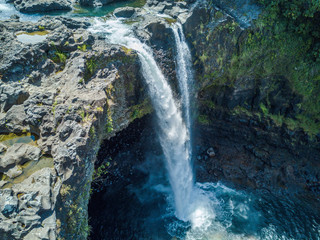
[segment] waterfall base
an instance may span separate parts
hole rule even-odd
[[[184,239],[208,239],[235,240],[239,239],[264,240],[319,239],[320,221],[317,206],[311,204],[314,199],[288,197],[284,195],[273,195],[262,190],[250,191],[236,191],[220,183],[197,183],[196,186],[200,194],[209,199],[211,208],[203,208],[199,206],[192,216],[193,222],[184,222],[177,219],[174,214],[173,199],[167,178],[160,144],[157,140],[156,133],[150,125],[150,116],[141,120],[137,120],[125,130],[112,139],[104,143],[98,155],[98,160],[109,162],[108,172],[103,179],[94,185],[95,189],[90,201],[89,210],[90,224],[92,228],[91,239]]]

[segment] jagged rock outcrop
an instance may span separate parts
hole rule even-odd
[[[87,209],[93,165],[100,141],[111,136],[128,125],[134,119],[150,112],[151,108],[139,70],[139,62],[136,54],[119,46],[108,45],[102,36],[96,38],[85,29],[89,25],[84,21],[78,21],[60,17],[56,18],[44,18],[37,24],[7,21],[0,23],[0,27],[3,31],[0,52],[2,56],[0,66],[1,111],[0,116],[0,130],[2,139],[0,159],[1,167],[0,222],[1,239],[54,239],[58,236],[62,239],[85,239],[88,233],[87,216]],[[16,36],[20,34],[43,34],[47,37],[40,43],[20,43]],[[39,25],[46,29],[39,33]],[[17,143],[23,139],[28,142]]]

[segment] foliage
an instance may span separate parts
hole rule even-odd
[[[132,49],[128,48],[127,48],[124,46],[123,46],[120,48],[124,51],[126,55],[130,55],[132,51]]]
[[[268,13],[267,16],[269,22],[274,22],[277,24],[281,23],[286,25],[286,29],[289,31],[297,34],[297,37],[302,38],[309,46],[308,52],[310,57],[314,60],[320,62],[320,24],[319,26],[320,18],[320,4],[318,0],[259,0],[260,3],[266,7]]]
[[[198,118],[198,122],[203,125],[209,125],[210,124],[210,120],[208,116],[204,115],[199,115]]]
[[[93,173],[92,180],[93,182],[97,182],[97,181],[101,180],[102,177],[108,173],[108,170],[110,166],[111,165],[109,161],[106,162],[102,164],[96,169],[95,169]],[[111,160],[110,158],[109,160]]]
[[[94,126],[93,125],[90,127],[89,134],[90,138],[94,138],[96,134],[96,131]]]
[[[51,46],[53,47],[55,51],[54,52],[54,56],[50,59],[54,60],[52,61],[56,63],[61,63],[63,66],[63,68],[65,64],[67,59],[67,54],[58,49],[57,48],[53,42],[51,42]]]
[[[86,70],[84,78],[85,81],[87,81],[92,77],[95,72],[97,68],[97,63],[95,59],[94,58],[90,58],[90,59],[86,61]]]
[[[65,64],[67,57],[68,56],[64,53],[60,51],[56,51],[55,53],[56,57],[53,58],[53,61],[57,63],[60,63]]]
[[[77,47],[79,50],[85,52],[87,49],[87,45],[85,44],[82,45]]]
[[[150,103],[149,99],[145,99],[142,103],[135,105],[131,107],[131,121],[132,121],[138,118],[141,118],[146,115],[152,112],[152,105]]]
[[[257,79],[268,79],[273,82],[273,76],[283,76],[288,80],[290,87],[294,92],[302,97],[302,102],[297,106],[300,112],[298,116],[291,117],[269,114],[268,110],[270,107],[268,103],[260,106],[262,112],[269,117],[278,125],[286,124],[291,127],[302,128],[310,135],[314,135],[320,132],[320,65],[319,59],[310,54],[314,49],[315,44],[317,40],[313,36],[291,30],[288,26],[290,22],[282,16],[277,15],[273,16],[270,11],[264,13],[259,19],[255,21],[256,28],[249,31],[244,39],[240,44],[239,52],[234,53],[227,65],[218,63],[222,66],[223,73],[216,82],[220,82],[224,79],[228,79],[228,84],[232,85],[235,80],[247,76],[252,76]],[[220,62],[224,63],[226,57],[222,57]],[[274,17],[270,20],[270,16]]]
[[[52,113],[55,114],[55,111],[56,107],[58,104],[57,100],[53,103],[52,108]]]
[[[107,114],[107,122],[106,127],[107,133],[111,133],[114,129],[113,128],[113,123],[112,114],[110,110],[111,109],[108,109]]]
[[[71,190],[72,190],[70,185],[63,184],[61,187],[60,192],[61,196],[64,198],[68,195],[69,195]]]
[[[167,23],[171,25],[177,22],[177,20],[173,18],[165,17],[164,18]]]

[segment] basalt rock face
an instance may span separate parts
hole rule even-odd
[[[84,21],[78,21],[59,17],[57,18],[44,18],[37,23],[23,23],[18,21],[8,21],[0,22],[1,33],[0,64],[0,110],[0,135],[1,139],[0,152],[0,173],[1,177],[0,202],[0,239],[86,239],[88,234],[87,211],[93,165],[101,140],[112,136],[135,119],[152,111],[142,78],[139,71],[140,67],[137,55],[133,52],[118,46],[108,45],[103,36],[95,37],[87,30],[89,24]],[[40,34],[46,36],[45,40],[35,44],[18,42],[17,34],[36,36]],[[43,31],[39,33],[39,25],[43,27]]]
[[[199,154],[198,159],[197,179],[201,181],[213,181],[222,180],[239,186],[276,192],[298,193],[318,196],[320,189],[319,179],[320,141],[319,134],[312,136],[302,128],[293,128],[297,115],[301,114],[301,104],[303,96],[296,93],[285,74],[281,74],[261,76],[248,68],[247,72],[239,73],[237,66],[237,57],[242,54],[248,40],[248,35],[255,31],[255,27],[240,11],[236,12],[225,4],[223,10],[219,10],[219,2],[197,7],[184,25],[185,32],[191,47],[195,69],[197,100],[197,118],[195,122],[195,131],[197,150]],[[259,12],[257,6],[253,6],[247,15],[254,16]],[[210,157],[207,151],[212,146],[216,154]],[[233,14],[234,19],[224,13]],[[258,63],[242,63],[254,65]]]

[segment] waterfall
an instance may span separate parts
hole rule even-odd
[[[174,34],[177,53],[176,59],[177,61],[177,76],[182,97],[184,109],[184,115],[186,124],[190,135],[191,129],[190,103],[190,97],[191,89],[190,89],[193,84],[193,77],[191,59],[191,54],[184,35],[181,23],[175,23],[172,28]]]
[[[182,115],[174,99],[172,91],[165,77],[158,66],[153,56],[152,49],[135,37],[133,32],[130,27],[123,24],[118,20],[113,20],[115,19],[104,22],[97,20],[93,27],[92,31],[105,33],[108,40],[112,43],[119,44],[136,51],[141,62],[142,69],[142,73],[147,83],[150,95],[156,114],[160,129],[159,133],[160,141],[166,160],[166,164],[168,171],[169,179],[173,192],[176,212],[175,213],[176,217],[184,221],[188,221],[190,214],[189,209],[194,186],[193,174],[190,159],[191,150],[188,129],[190,126],[190,120],[186,125],[183,120]],[[182,94],[189,99],[187,92]]]

